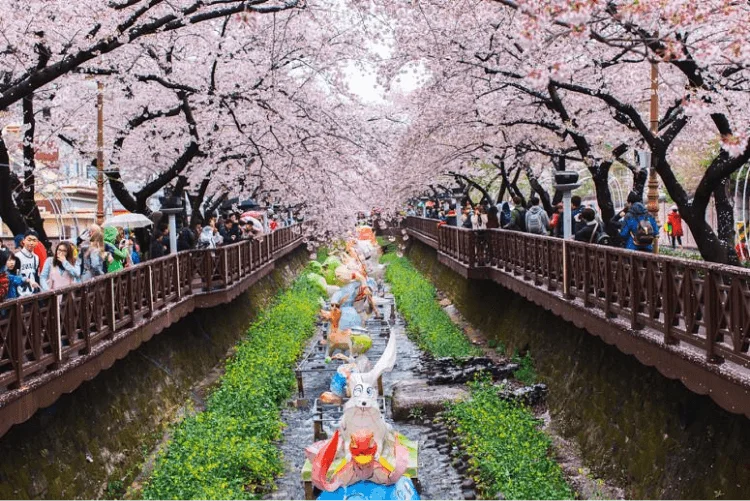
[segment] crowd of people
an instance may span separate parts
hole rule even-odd
[[[562,238],[564,234],[563,203],[553,206],[553,211],[548,214],[538,197],[532,196],[526,205],[520,196],[514,196],[510,202],[504,201],[496,205],[485,203],[473,205],[469,202],[462,208],[456,203],[430,201],[419,213],[414,206],[410,204],[406,215],[421,216],[423,210],[426,217],[436,219],[442,224],[471,229],[488,229],[499,228],[516,231]],[[577,241],[603,245],[618,245],[632,250],[652,252],[654,241],[658,237],[659,227],[655,219],[648,211],[639,198],[631,194],[623,208],[617,212],[607,226],[602,220],[595,205],[585,206],[579,196],[571,196],[571,238]],[[673,249],[678,244],[682,246],[682,221],[676,206],[673,206],[663,229],[670,238]]]
[[[160,224],[154,232],[145,238],[149,241],[148,252],[144,253],[134,234],[119,227],[103,227],[93,224],[75,242],[61,241],[54,245],[51,253],[43,246],[36,231],[30,229],[14,238],[14,248],[9,248],[0,240],[0,301],[14,299],[79,283],[138,264],[147,259],[154,259],[170,254],[170,237],[168,225]],[[176,238],[178,251],[193,249],[212,249],[244,240],[259,237],[263,234],[294,223],[293,219],[286,220],[277,216],[269,218],[267,230],[257,222],[243,222],[236,213],[218,219],[211,217],[207,225],[197,224],[191,227],[186,224],[178,228]]]

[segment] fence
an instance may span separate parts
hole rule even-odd
[[[411,217],[406,220],[410,233],[437,249],[442,260],[467,272],[466,276],[488,278],[501,275],[504,280],[512,279],[548,293],[541,301],[559,298],[560,302],[582,306],[570,315],[595,314],[606,319],[613,326],[618,322],[629,327],[631,332],[650,331],[660,347],[668,351],[683,350],[682,357],[709,367],[715,373],[722,372],[749,388],[747,373],[742,377],[736,370],[750,368],[750,269],[658,255],[504,230],[470,230],[438,224],[436,220]],[[750,398],[741,403],[750,411]],[[738,401],[733,409],[737,413]]]
[[[65,367],[73,368],[99,349],[133,330],[194,297],[232,289],[264,269],[275,259],[296,247],[302,241],[302,230],[298,224],[275,231],[260,240],[244,241],[216,249],[192,250],[166,256],[65,288],[0,303],[0,410],[8,399],[8,394],[30,385],[54,371],[56,377],[65,377]]]

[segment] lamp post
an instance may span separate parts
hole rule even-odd
[[[579,174],[574,171],[559,171],[555,173],[555,189],[563,193],[563,204],[564,212],[563,217],[564,239],[568,239],[572,234],[572,222],[571,205],[572,191],[581,186],[578,182]]]
[[[170,254],[173,254],[177,252],[177,244],[176,215],[184,212],[183,201],[180,197],[161,197],[160,201],[162,205],[160,212],[168,216],[170,248]]]
[[[97,206],[96,221],[99,226],[104,222],[104,159],[103,120],[103,83],[97,80]]]
[[[649,150],[645,156],[648,161],[647,165],[649,169],[647,201],[647,208],[658,224],[658,216],[659,209],[658,205],[659,195],[659,184],[656,171],[652,164],[652,158]],[[651,64],[650,127],[651,134],[658,135],[659,112],[658,89],[658,80],[659,76],[658,69],[658,63],[653,60]],[[658,239],[655,239],[653,246],[653,252],[658,254]]]

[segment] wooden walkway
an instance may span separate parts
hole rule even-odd
[[[666,377],[680,380],[692,391],[709,396],[724,409],[750,417],[750,270],[733,267],[503,230],[469,230],[437,224],[437,220],[409,217],[406,221],[407,233],[438,251],[439,261],[468,279],[492,280],[635,357],[645,365],[654,367]]]
[[[39,409],[50,405],[63,394],[71,392],[84,381],[91,379],[149,339],[196,309],[215,306],[232,300],[274,269],[275,262],[303,243],[302,227],[296,225],[278,230],[260,240],[245,241],[213,250],[192,250],[170,255],[69,287],[0,304],[0,437],[12,426],[28,419]]]

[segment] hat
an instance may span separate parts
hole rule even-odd
[[[678,211],[678,207],[675,205],[674,204],[671,208],[671,211]]]

